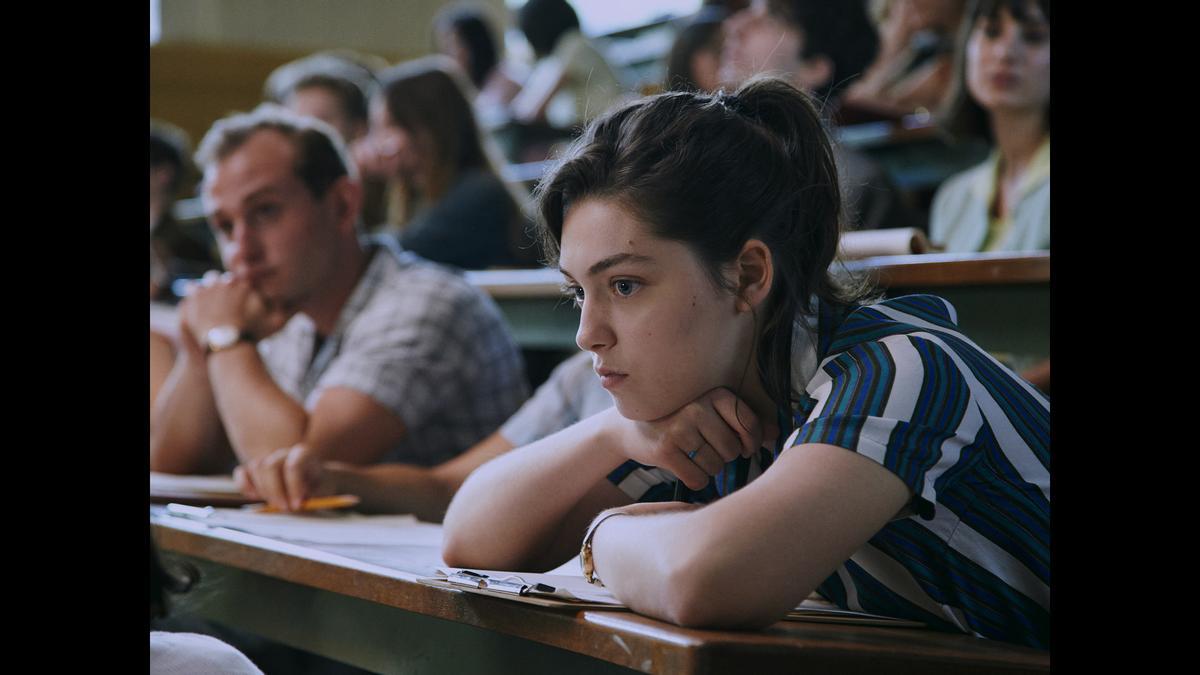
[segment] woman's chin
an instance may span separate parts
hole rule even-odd
[[[661,401],[652,403],[644,400],[634,400],[629,397],[624,397],[613,395],[616,407],[621,416],[632,421],[646,422],[656,420],[666,416],[681,408],[683,404],[672,407],[662,405]]]

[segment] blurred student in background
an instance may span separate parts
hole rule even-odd
[[[477,113],[506,106],[520,90],[520,83],[528,73],[518,74],[507,72],[514,67],[511,62],[502,59],[503,49],[483,9],[470,4],[456,4],[445,9],[434,18],[434,40],[438,51],[454,60],[469,78],[474,87],[473,96]]]
[[[943,107],[953,81],[955,39],[964,16],[965,0],[875,0],[870,3],[880,37],[880,51],[874,62],[858,80],[848,88],[845,97],[848,104],[876,110],[896,117],[919,112],[931,114]]]
[[[177,197],[188,192],[194,180],[194,171],[189,154],[189,142],[186,133],[174,126],[158,120],[151,120],[149,132],[149,209],[150,213],[149,268],[150,301],[149,370],[150,409],[173,366],[175,357],[174,330],[176,319],[173,304],[178,301],[173,289],[173,281],[180,277],[198,277],[211,269],[221,269],[216,243],[206,226],[187,227],[173,217],[172,212]]]
[[[598,50],[581,32],[577,13],[566,0],[528,0],[517,12],[517,23],[532,49],[537,60],[521,91],[512,101],[512,115],[516,120],[527,123],[542,121],[556,128],[566,128],[585,122],[603,112],[621,99],[622,89],[616,74]]]
[[[930,239],[951,252],[1041,250],[1050,248],[1050,0],[981,0],[975,4],[963,34],[965,45],[956,78],[957,88],[947,122],[952,133],[982,135],[995,145],[992,153],[982,164],[946,180],[934,198],[930,220]]]
[[[302,442],[322,458],[357,463],[400,461],[432,465],[459,454],[491,433],[524,403],[528,389],[520,353],[494,303],[484,293],[444,267],[399,250],[390,237],[359,237],[360,187],[339,135],[323,122],[266,103],[251,113],[232,115],[215,123],[202,144],[197,160],[205,166],[204,203],[229,273],[209,275],[190,289],[179,310],[179,356],[150,415],[150,469],[173,473],[220,473],[242,464],[255,486],[279,484],[266,459]]]
[[[822,114],[828,120],[836,119],[841,93],[874,60],[878,47],[878,38],[861,2],[826,2],[822,0],[756,0],[747,8],[726,20],[721,72],[725,86],[736,86],[755,74],[763,73],[782,77],[813,95],[820,105]],[[847,229],[877,229],[919,226],[917,221],[892,181],[878,164],[860,153],[835,144],[834,149],[848,214]]]
[[[375,72],[387,66],[384,60],[343,50],[317,53],[288,63],[274,70],[264,85],[264,99],[282,105],[295,113],[320,119],[334,128],[340,134],[344,144],[349,148],[361,142],[369,129],[368,102],[378,87]],[[376,231],[387,223],[387,181],[363,172],[361,177],[364,193],[362,219],[367,231]]]
[[[173,217],[172,210],[177,198],[189,192],[196,178],[189,154],[190,143],[186,133],[173,125],[157,120],[151,120],[149,132],[150,284],[150,299],[168,302],[177,300],[171,291],[171,281],[177,277],[198,277],[210,269],[221,269],[215,242],[206,228],[187,228]]]
[[[721,46],[722,40],[722,23],[728,14],[719,6],[705,6],[681,28],[667,57],[667,71],[664,86],[664,90],[714,92],[720,85]]]
[[[451,58],[436,55],[402,64],[381,73],[381,91],[371,103],[371,132],[368,141],[355,148],[355,161],[375,175],[389,175],[397,187],[393,226],[397,227],[401,246],[431,260],[468,269],[532,263],[537,255],[526,236],[525,195],[501,179],[497,162],[477,124],[467,95],[470,85]]]
[[[548,379],[524,405],[497,430],[462,454],[435,466],[422,466],[406,463],[359,465],[335,461],[324,461],[302,443],[292,447],[287,454],[271,458],[277,473],[283,477],[283,491],[300,499],[338,494],[353,494],[362,498],[357,510],[369,513],[410,513],[427,522],[440,522],[451,499],[468,476],[484,463],[517,447],[523,446],[566,428],[613,405],[612,397],[602,387],[592,368],[592,358],[589,352],[579,352],[556,367]],[[234,474],[244,490],[253,498],[271,499],[279,485],[266,485],[261,492],[248,484],[244,470],[239,468]]]

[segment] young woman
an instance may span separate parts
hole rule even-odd
[[[468,269],[531,263],[536,256],[525,234],[526,217],[522,205],[525,197],[501,179],[492,153],[487,148],[465,92],[470,86],[451,59],[439,55],[401,64],[381,74],[381,89],[370,105],[371,129],[368,141],[355,148],[355,160],[368,173],[392,176],[396,195],[391,219],[398,227],[401,246],[432,260]]]
[[[443,558],[451,565],[497,569],[549,569],[579,551],[585,574],[638,612],[688,626],[765,626],[815,591],[841,606],[924,621],[932,626],[1042,647],[1049,641],[1049,402],[957,331],[952,306],[933,296],[913,296],[862,306],[830,276],[841,219],[836,167],[819,117],[809,96],[776,79],[752,80],[734,94],[666,93],[617,109],[594,122],[540,188],[539,207],[545,246],[581,311],[577,343],[593,354],[595,371],[617,405],[555,434],[486,463],[467,479],[446,513]]]
[[[981,134],[995,145],[987,161],[947,180],[935,196],[930,215],[930,239],[950,251],[1046,250],[1050,248],[1050,0],[983,0],[977,3],[968,21],[957,92],[949,116],[950,129],[961,134]]]

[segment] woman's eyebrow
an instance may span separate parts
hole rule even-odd
[[[630,253],[619,253],[607,257],[593,264],[588,270],[588,275],[593,276],[616,265],[627,262],[636,263],[645,263],[654,262],[652,257]],[[560,267],[559,271],[564,274],[573,278],[572,274],[566,270]]]

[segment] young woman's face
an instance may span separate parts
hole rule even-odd
[[[386,104],[380,97],[372,102],[370,112],[370,131],[368,140],[376,157],[380,171],[390,175],[409,177],[415,176],[420,169],[420,158],[413,135],[406,129],[397,124],[388,111]]]
[[[721,81],[730,86],[736,86],[757,73],[769,73],[795,79],[796,74],[803,70],[799,56],[802,44],[802,38],[799,32],[768,12],[765,2],[755,2],[753,5],[734,14],[725,20],[724,33],[719,74]],[[797,82],[798,86],[808,87],[808,82]]]
[[[693,252],[685,244],[654,237],[645,226],[612,201],[588,199],[573,206],[565,218],[561,241],[560,267],[570,294],[581,310],[577,344],[593,354],[594,367],[623,417],[636,420],[654,420],[669,414],[717,386],[737,387],[753,340],[753,323],[748,314],[736,311],[735,294],[717,288]]]
[[[1044,110],[1050,99],[1050,42],[1049,27],[1044,16],[1035,3],[1028,3],[1026,23],[1018,23],[1006,8],[1002,8],[994,19],[980,17],[972,28],[967,45],[967,85],[971,94],[982,107],[990,112],[1005,110],[1025,111],[1032,110]]]

